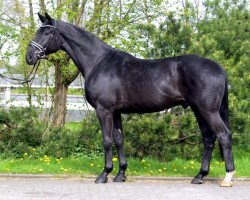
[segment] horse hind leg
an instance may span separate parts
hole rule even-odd
[[[232,186],[232,180],[231,180],[235,170],[233,157],[232,150],[232,146],[231,135],[226,125],[222,119],[219,112],[214,112],[204,111],[204,109],[201,113],[204,118],[208,124],[210,129],[214,132],[222,148],[224,160],[225,160],[226,176],[220,185],[223,187],[228,187]]]
[[[215,135],[208,126],[206,122],[203,117],[199,114],[199,112],[193,109],[199,125],[202,135],[203,139],[204,149],[202,156],[202,160],[201,167],[199,173],[195,176],[191,182],[193,184],[202,184],[203,182],[203,178],[207,175],[209,174],[209,170],[212,153],[214,147],[214,143],[216,139]]]

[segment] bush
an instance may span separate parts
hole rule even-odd
[[[27,108],[11,108],[8,110],[0,109],[0,154],[4,157],[22,157],[26,155],[37,158],[44,155],[57,157],[76,156],[86,155],[92,157],[99,156],[103,154],[102,136],[99,123],[94,113],[89,114],[82,122],[80,129],[70,129],[63,127],[55,127],[40,120],[38,112],[33,109]],[[185,110],[177,108],[171,110],[172,114],[167,112],[163,113],[157,113],[138,115],[140,114],[122,115],[123,121],[125,140],[125,153],[129,156],[141,158],[150,157],[163,161],[168,161],[176,158],[191,159],[196,159],[201,157],[203,147],[201,134],[194,116],[190,109]],[[233,134],[236,145],[240,144],[244,144],[245,139]],[[218,149],[216,155],[219,156]]]
[[[3,157],[22,157],[27,154],[33,157],[39,157],[43,155],[48,155],[58,157],[63,157],[71,155],[76,152],[76,148],[79,143],[79,134],[61,127],[54,127],[47,123],[43,122],[39,119],[39,112],[32,108],[11,108],[7,110],[0,108],[0,152]]]
[[[42,143],[42,137],[43,131],[46,127],[44,123],[39,122],[37,114],[35,111],[29,108],[11,108],[8,110],[0,109],[0,119],[1,117],[0,125],[1,129],[0,134],[0,151],[3,155],[7,157],[11,156],[20,157],[25,153],[30,151],[30,149],[41,145]]]
[[[123,115],[123,121],[125,141],[125,153],[129,156],[142,158],[147,157],[152,157],[161,160],[171,160],[177,157],[186,158],[186,159],[199,157],[201,154],[201,138],[195,118],[191,112],[187,111],[187,113],[179,115],[175,115],[168,113],[138,114]],[[82,127],[80,132],[82,133],[81,137],[82,151],[88,155],[93,154],[100,155],[103,151],[101,131],[99,123],[94,114],[90,114],[83,120]]]
[[[156,158],[160,160],[171,160],[177,157],[187,159],[196,157],[200,155],[200,150],[201,137],[198,131],[198,127],[194,118],[190,112],[187,112],[186,115],[178,115],[178,116],[168,113],[161,114],[157,113],[141,115],[133,115],[125,117],[124,123],[125,141],[125,145],[126,151],[130,156],[134,156],[142,158],[145,157],[152,157]]]

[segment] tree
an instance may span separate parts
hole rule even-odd
[[[192,51],[199,54],[215,60],[223,66],[227,71],[229,82],[229,96],[230,118],[232,131],[237,138],[242,142],[246,143],[245,139],[250,137],[249,133],[250,131],[246,124],[250,124],[248,113],[250,109],[249,97],[250,89],[250,83],[249,68],[250,64],[249,49],[250,44],[249,31],[249,9],[246,1],[238,0],[234,1],[228,0],[226,1],[210,0],[205,1],[206,11],[205,16],[197,25],[198,32],[196,38],[196,43],[193,47]]]

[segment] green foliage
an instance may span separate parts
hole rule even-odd
[[[124,115],[123,118],[125,141],[125,151],[128,156],[143,158],[146,157],[150,157],[161,160],[171,160],[177,157],[187,159],[195,158],[199,157],[201,153],[200,149],[201,137],[195,120],[193,115],[187,112],[187,114],[178,116],[167,113],[159,113],[140,115],[135,114],[133,115]],[[92,154],[99,155],[103,152],[102,141],[102,137],[99,123],[96,117],[92,113],[83,120],[82,127],[80,131],[81,133],[80,144],[82,144],[81,152],[91,155]]]
[[[20,156],[24,153],[30,151],[31,148],[41,145],[42,141],[41,139],[42,134],[42,130],[45,128],[44,125],[37,120],[38,115],[34,111],[29,108],[25,109],[10,108],[9,110],[0,109],[1,120],[0,124],[1,128],[0,137],[1,138],[0,143],[0,152],[6,156]]]
[[[83,120],[81,128],[79,131],[80,133],[79,142],[79,146],[76,153],[78,155],[84,154],[85,155],[93,155],[91,156],[101,155],[103,154],[102,137],[99,122],[96,117],[95,114],[91,113]]]
[[[55,127],[45,122],[41,121],[39,112],[33,108],[11,108],[7,109],[0,108],[0,154],[4,157],[23,157],[24,154],[28,154],[30,157],[37,158],[44,155],[59,157],[65,157],[75,155],[75,156],[88,155],[93,157],[97,155],[102,155],[102,138],[99,126],[99,124],[93,115],[88,116],[83,122],[80,129],[75,130],[62,127]]]
[[[2,157],[16,157],[21,158],[25,155],[29,155],[30,158],[38,158],[45,155],[59,158],[64,157],[74,156],[78,157],[83,156],[88,156],[94,158],[103,155],[102,136],[99,123],[96,117],[93,113],[89,114],[77,128],[54,127],[40,120],[38,112],[34,110],[25,108],[15,109],[11,108],[7,111],[1,108],[0,113],[1,120],[0,123],[0,153]],[[169,161],[177,158],[188,159],[196,159],[200,160],[201,153],[203,148],[201,137],[196,121],[192,113],[187,110],[184,114],[180,114],[177,108],[174,115],[168,112],[163,113],[124,115],[123,118],[125,141],[125,151],[128,157],[136,157],[141,159],[148,157],[163,161]],[[234,135],[235,146],[240,145],[243,139]],[[218,149],[216,155],[219,156]]]
[[[72,130],[62,127],[53,127],[39,120],[38,112],[32,109],[22,108],[11,108],[7,111],[1,108],[0,113],[1,120],[0,123],[1,130],[0,131],[0,153],[5,157],[21,157],[25,154],[29,154],[36,158],[43,155],[48,155],[56,157],[60,157],[88,155],[92,157],[103,154],[102,137],[99,122],[94,114],[89,114],[83,121],[79,130]],[[197,135],[197,127],[193,118],[190,114],[177,116],[166,113],[164,114],[130,115],[124,117],[125,147],[127,155],[143,158],[144,157],[154,157],[163,160],[171,160],[176,157],[193,158],[199,156],[199,151],[195,153],[196,149],[189,145],[189,143],[199,144],[201,138]]]
[[[228,74],[229,86],[229,104],[231,128],[233,134],[238,137],[237,141],[243,144],[249,144],[250,132],[246,125],[250,123],[249,119],[250,101],[249,103],[250,84],[249,65],[250,67],[249,47],[250,43],[249,36],[249,12],[245,1],[226,1],[223,3],[219,3],[219,1],[206,1],[209,12],[207,12],[207,16],[197,24],[198,31],[196,45],[193,49],[189,49],[193,52],[215,60],[225,68]]]
[[[156,158],[160,160],[171,160],[177,157],[186,159],[195,158],[200,156],[200,150],[199,152],[201,138],[194,117],[188,113],[185,115],[181,115],[177,116],[169,113],[160,114],[156,113],[154,114],[137,115],[125,116],[124,122],[125,144],[125,149],[129,156],[133,156],[142,158],[145,157],[151,157]]]
[[[37,111],[31,108],[11,108],[7,110],[3,109],[0,110],[0,115],[1,119],[0,124],[0,152],[2,156],[7,157],[21,157],[25,154],[29,154],[36,158],[42,155],[49,155],[57,157],[68,156],[73,154],[77,145],[79,141],[79,136],[72,131],[67,130],[63,128],[53,127],[46,123],[41,121],[39,115]]]

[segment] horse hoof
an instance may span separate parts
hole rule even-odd
[[[113,182],[125,182],[126,178],[127,177],[123,174],[118,174],[113,180]]]
[[[193,179],[191,182],[193,184],[202,184],[203,182],[203,180],[202,179],[194,178]]]
[[[95,181],[96,184],[103,183],[107,183],[108,179],[107,177],[99,176]]]
[[[233,183],[232,181],[225,181],[223,180],[220,184],[221,187],[230,187],[234,184]]]

